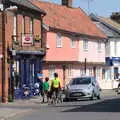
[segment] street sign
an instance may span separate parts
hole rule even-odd
[[[43,76],[43,74],[41,73],[37,73],[37,76],[40,78],[44,77]]]

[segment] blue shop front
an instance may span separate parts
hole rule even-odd
[[[120,57],[106,57],[106,67],[108,68],[107,75],[110,79],[111,81],[112,79],[112,88],[114,89],[118,87],[118,83],[119,83],[118,79],[120,78]]]
[[[13,60],[10,66],[11,71],[10,88],[10,92],[14,97],[14,99],[19,99],[30,98],[34,95],[36,95],[35,92],[35,85],[36,83],[40,83],[41,82],[38,76],[39,75],[43,76],[42,75],[43,61],[43,59],[42,61],[44,54],[42,52],[38,51],[34,52],[36,51],[14,51],[16,52],[14,56],[13,55]],[[13,50],[12,52],[14,52]]]

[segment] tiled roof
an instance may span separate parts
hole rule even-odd
[[[120,24],[114,21],[109,18],[101,17],[97,17],[99,18],[105,22],[109,24],[119,30],[120,30]]]
[[[82,9],[78,8],[69,8],[65,6],[59,5],[52,3],[47,2],[43,2],[32,0],[31,0],[34,4],[45,11],[47,15],[45,16],[43,20],[44,20],[44,23],[51,27],[67,31],[78,33],[80,34],[94,36],[104,38],[106,37],[96,26],[85,13]]]
[[[119,28],[119,24],[118,24],[109,18],[101,17],[102,16],[97,16],[93,14],[91,14],[90,17],[99,29],[108,37],[113,37],[111,38],[115,37],[119,37],[120,35],[120,29],[117,28]]]
[[[14,4],[19,6],[20,5],[24,7],[28,7],[26,8],[34,10],[43,14],[45,14],[45,11],[44,11],[36,6],[32,4],[33,3],[28,0],[7,0],[5,1],[11,3],[9,4]]]

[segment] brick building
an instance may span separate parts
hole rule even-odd
[[[5,85],[3,86],[2,71],[0,71],[1,72],[0,81],[0,96],[4,96],[2,95],[3,93],[6,100],[5,100],[6,102],[9,95],[13,95],[16,97],[14,98],[23,97],[20,95],[23,84],[28,86],[32,85],[36,82],[37,78],[37,73],[41,73],[42,69],[42,61],[43,57],[45,54],[44,46],[45,43],[42,38],[42,20],[45,14],[45,12],[31,3],[30,1],[26,0],[23,1],[19,0],[7,0],[3,3],[5,7],[7,7],[4,13],[5,21],[5,39],[7,42],[7,74],[5,82]],[[1,26],[0,29],[0,45],[2,49],[2,42],[1,42],[3,38],[2,33],[3,28]],[[2,22],[3,15],[2,17],[3,12],[1,10],[0,15],[0,23],[2,26]],[[2,70],[1,63],[1,58],[0,61],[0,70]],[[5,90],[4,92],[1,90]],[[3,88],[2,87],[5,87],[5,89]]]

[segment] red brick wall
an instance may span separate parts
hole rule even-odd
[[[25,33],[30,33],[30,18],[29,17],[25,17]]]
[[[0,12],[0,56],[2,53],[2,12]],[[0,100],[1,102],[2,90],[2,60],[0,58]]]
[[[5,22],[6,20],[6,23],[5,32],[6,30],[5,34],[5,38],[7,41],[8,48],[11,48],[12,47],[12,43],[13,27],[13,18],[14,14],[10,12],[6,12],[6,17],[4,18],[6,18]],[[17,31],[19,38],[19,40],[21,40],[21,36],[22,30],[23,29],[22,26],[22,15],[17,15]],[[41,31],[41,24],[40,20],[34,20],[34,29],[33,27],[34,31],[35,36],[36,35],[40,35]],[[7,98],[8,96],[9,83],[10,73],[9,64],[7,64],[8,66],[7,65],[8,70],[7,79],[5,84],[5,88],[6,96]],[[1,42],[2,40],[2,20],[1,11],[0,13],[0,56],[2,52],[2,49]],[[28,33],[30,32],[30,19],[31,18],[27,17],[25,19],[25,32]],[[0,58],[0,98],[2,95],[2,62]]]
[[[34,35],[40,35],[41,31],[41,24],[40,20],[38,20],[34,19],[33,27],[34,31]]]

